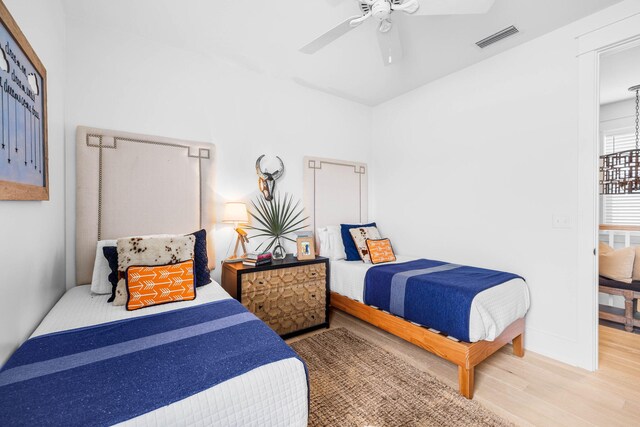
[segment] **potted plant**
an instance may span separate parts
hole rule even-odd
[[[282,197],[278,193],[272,201],[266,201],[261,197],[251,201],[253,208],[249,212],[252,218],[258,223],[247,228],[260,232],[252,237],[267,237],[256,249],[267,251],[272,250],[274,259],[283,259],[287,255],[283,244],[285,240],[296,242],[289,235],[307,227],[304,223],[309,217],[300,218],[303,214],[303,209],[299,207],[300,201],[293,203],[293,196],[286,194]]]

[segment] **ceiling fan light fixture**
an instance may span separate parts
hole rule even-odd
[[[382,33],[387,33],[391,29],[393,24],[392,23],[390,20],[386,19],[382,21],[379,26],[379,31]]]
[[[391,4],[386,0],[377,0],[371,6],[371,10],[374,17],[381,21],[383,21],[387,19],[391,13],[392,9],[391,8]]]

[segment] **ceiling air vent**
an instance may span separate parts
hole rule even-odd
[[[492,35],[491,35],[484,39],[477,42],[475,44],[481,48],[485,48],[490,45],[506,38],[515,34],[520,31],[514,26],[510,26]]]

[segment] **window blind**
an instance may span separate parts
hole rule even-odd
[[[640,225],[640,194],[627,194],[623,195],[602,195],[603,211],[603,217],[601,222],[605,224],[630,225]],[[635,148],[635,134],[631,132],[614,135],[606,135],[603,142],[604,154],[628,150]]]

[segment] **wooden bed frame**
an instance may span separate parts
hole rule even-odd
[[[331,291],[331,307],[343,311],[426,350],[434,354],[458,365],[459,392],[466,398],[472,399],[474,391],[474,368],[479,364],[508,343],[513,342],[513,354],[519,357],[524,357],[524,336],[525,322],[524,318],[517,320],[505,329],[503,333],[493,341],[481,341],[473,343],[455,341],[441,334],[433,332],[428,329],[383,311],[364,304]]]

